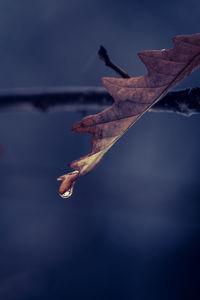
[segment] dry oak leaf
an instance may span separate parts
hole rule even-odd
[[[191,35],[185,35],[173,37],[174,47],[167,50],[148,50],[138,53],[139,57],[145,65],[148,71],[146,75],[127,79],[121,78],[103,78],[102,80],[104,85],[115,101],[109,108],[95,115],[88,116],[73,125],[72,129],[78,133],[85,132],[93,134],[92,143],[92,149],[91,153],[72,162],[69,166],[75,171],[57,178],[62,181],[59,191],[60,195],[64,198],[68,198],[72,193],[74,184],[78,177],[86,174],[92,170],[99,163],[103,156],[109,149],[125,132],[132,125],[153,105],[163,97],[168,91],[171,88],[200,65],[200,34],[195,34]]]

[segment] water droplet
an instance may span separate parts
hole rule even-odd
[[[70,197],[72,195],[73,191],[73,187],[71,188],[61,195],[60,193],[60,195],[61,197],[66,199]]]
[[[79,175],[79,171],[74,171],[72,172],[61,176],[56,180],[61,180],[62,182],[59,189],[59,193],[61,197],[66,199],[70,197],[72,195],[75,182],[78,179]]]

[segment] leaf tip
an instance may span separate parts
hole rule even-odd
[[[62,181],[62,182],[59,189],[59,195],[63,198],[68,198],[72,195],[73,191],[74,185],[79,176],[79,171],[73,171],[73,172],[66,174],[63,175],[57,178],[57,181]]]
[[[114,83],[116,79],[117,78],[107,77],[103,77],[102,80],[102,82],[105,88],[108,89],[109,89],[109,88],[113,83],[114,85]]]
[[[108,82],[108,77],[103,77],[102,80],[103,85],[105,86]]]

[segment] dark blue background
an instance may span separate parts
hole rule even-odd
[[[8,111],[0,113],[0,140],[2,151],[0,162],[0,300],[65,299],[121,299],[129,300],[200,299],[200,273],[200,188],[199,184],[200,122],[198,114],[188,118],[176,114],[158,113],[147,113],[129,130],[107,154],[97,169],[77,182],[73,196],[68,200],[61,199],[57,193],[59,185],[56,181],[56,177],[68,171],[67,164],[90,150],[90,135],[77,135],[70,131],[72,124],[82,118],[81,114],[65,112],[51,113]],[[140,50],[172,48],[171,38],[178,34],[198,33],[200,22],[199,16],[200,6],[199,1],[136,1],[86,0],[80,1],[48,0],[22,1],[1,0],[0,5],[0,88],[47,86],[100,86],[102,76],[116,76],[112,71],[106,68],[96,55],[99,45],[103,44],[116,62],[134,76],[145,74],[145,68],[136,55]],[[180,84],[177,89],[199,86],[200,71],[197,70]]]

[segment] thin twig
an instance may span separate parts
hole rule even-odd
[[[107,50],[102,46],[100,46],[100,48],[98,52],[99,58],[104,61],[105,65],[111,68],[112,69],[123,78],[130,78],[129,74],[127,73],[113,62],[108,55]]]

